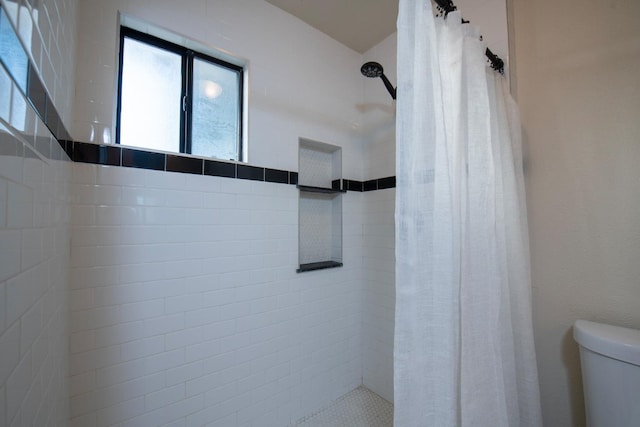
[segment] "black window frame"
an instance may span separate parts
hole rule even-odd
[[[182,76],[181,105],[175,106],[180,112],[180,139],[179,144],[180,154],[192,154],[192,123],[193,111],[192,107],[193,81],[193,66],[195,58],[221,66],[237,73],[238,77],[238,124],[237,159],[220,159],[242,162],[243,156],[244,92],[244,67],[233,64],[221,59],[188,48],[126,26],[120,26],[120,43],[119,58],[116,131],[116,143],[120,145],[123,63],[125,38],[130,38],[173,53],[180,55],[182,59]]]

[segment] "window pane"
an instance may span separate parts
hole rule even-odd
[[[9,17],[5,13],[4,9],[0,8],[0,58],[7,70],[12,76],[17,84],[25,94],[27,91],[27,82],[28,58],[20,42],[9,21]],[[7,1],[7,7],[15,10],[17,5]],[[22,7],[18,8],[21,12]]]
[[[192,154],[232,160],[238,160],[238,153],[240,130],[239,80],[240,76],[239,72],[225,68],[210,62],[194,58],[194,78],[192,115]]]
[[[124,38],[121,103],[120,144],[176,152],[180,152],[180,119],[181,111],[182,59],[180,55],[128,38]]]

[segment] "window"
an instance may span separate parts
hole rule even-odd
[[[243,71],[241,67],[123,26],[121,32],[117,136],[117,142],[124,145],[175,152],[185,153],[228,160],[242,160],[242,125]]]

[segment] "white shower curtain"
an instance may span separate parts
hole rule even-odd
[[[463,426],[495,427],[506,426],[542,426],[531,318],[530,273],[518,111],[507,90],[505,79],[486,65],[485,48],[477,30],[469,24],[462,24],[459,12],[450,13],[446,19],[434,18],[430,0],[400,0],[398,23],[398,63],[396,193],[396,314],[394,359],[395,427],[419,426],[432,427]]]

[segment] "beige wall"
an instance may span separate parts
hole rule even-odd
[[[640,3],[636,0],[513,0],[515,63],[517,96],[521,110],[525,145],[527,152],[526,177],[532,256],[534,323],[545,427],[584,425],[584,411],[578,349],[572,338],[572,323],[580,318],[640,328]]]

